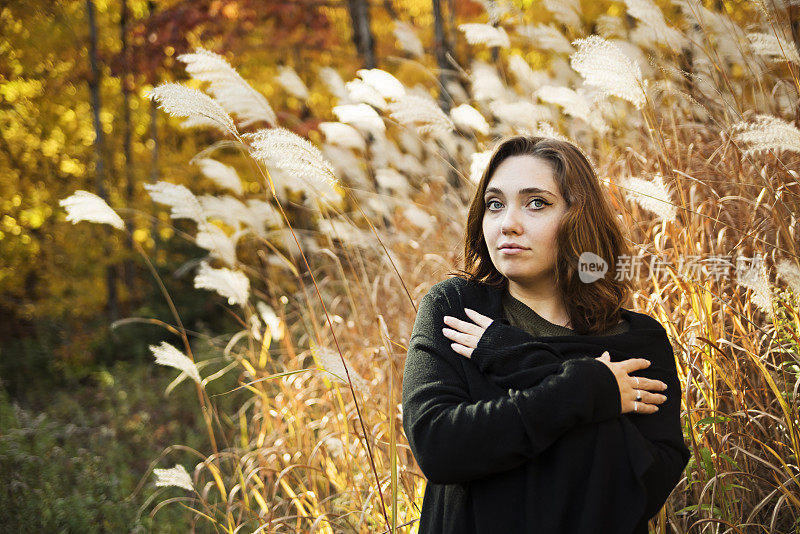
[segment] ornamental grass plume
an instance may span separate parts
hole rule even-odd
[[[182,185],[160,181],[154,184],[143,184],[145,188],[154,202],[169,205],[171,209],[170,216],[173,219],[180,219],[185,218],[195,220],[200,226],[206,223],[206,217],[199,201],[196,197],[189,189]]]
[[[586,84],[596,87],[606,96],[616,96],[632,103],[637,109],[641,109],[645,102],[646,80],[643,80],[639,66],[612,43],[596,35],[576,40],[572,43],[579,49],[570,56],[570,63],[573,69],[583,77]]]
[[[800,269],[796,263],[785,259],[779,261],[776,266],[777,275],[785,281],[796,295],[800,296]]]
[[[319,366],[333,377],[336,381],[347,384],[348,373],[351,382],[355,388],[365,393],[369,393],[369,382],[358,374],[351,368],[346,369],[339,354],[331,349],[312,344],[311,351],[313,357]]]
[[[318,127],[325,137],[327,142],[346,148],[358,150],[362,152],[366,150],[366,143],[363,137],[358,130],[347,124],[340,122],[321,122]]]
[[[301,100],[307,100],[309,95],[309,91],[306,85],[302,80],[294,69],[289,66],[278,66],[279,74],[274,78],[283,88],[293,96]]]
[[[183,372],[199,384],[201,384],[201,379],[195,363],[178,349],[169,343],[162,341],[159,346],[149,345],[149,348],[155,357],[155,363],[161,365],[173,367]]]
[[[153,472],[156,478],[155,483],[156,486],[174,486],[193,491],[194,487],[190,475],[182,465],[176,464],[173,468],[165,469],[154,469]]]
[[[382,111],[387,110],[387,103],[384,97],[374,88],[363,81],[364,80],[355,79],[345,83],[348,99],[353,102],[367,104]]]
[[[238,133],[232,119],[221,105],[209,96],[199,91],[177,83],[163,83],[145,94],[145,97],[158,102],[160,108],[172,116],[185,117],[201,125],[212,124],[225,133],[229,133],[238,139]]]
[[[425,52],[422,43],[411,26],[404,22],[395,19],[395,24],[393,32],[398,44],[400,45],[403,50],[417,57],[423,57]]]
[[[630,177],[619,180],[619,185],[625,189],[625,194],[626,198],[635,202],[642,208],[655,214],[664,221],[668,221],[675,222],[677,215],[677,210],[672,199],[672,193],[669,187],[665,183],[661,174],[657,172],[652,181],[645,180],[640,178]]]
[[[497,47],[508,48],[510,45],[509,37],[502,27],[495,27],[489,24],[471,23],[466,23],[458,26],[458,29],[463,32],[468,43],[473,45],[478,44],[483,44],[489,47]]]
[[[508,93],[507,89],[498,74],[495,68],[479,60],[475,60],[472,64],[472,70],[470,74],[470,78],[472,94],[475,99],[479,101],[492,100],[501,100],[505,99]]]
[[[78,190],[68,197],[60,200],[58,204],[66,209],[67,213],[66,220],[75,224],[81,221],[108,224],[118,229],[125,230],[124,222],[120,216],[100,197],[94,194],[84,190]]]
[[[384,99],[398,99],[403,97],[406,93],[405,87],[399,80],[389,73],[380,69],[374,68],[372,69],[358,69],[357,74],[365,83],[377,91]]]
[[[487,136],[490,128],[486,120],[480,112],[468,104],[462,104],[450,110],[450,118],[456,126],[463,130],[473,130]]]
[[[508,68],[514,76],[519,84],[529,91],[534,92],[541,86],[552,82],[551,78],[546,72],[538,70],[534,71],[527,62],[520,56],[515,54],[508,57]]]
[[[212,268],[206,261],[202,261],[194,280],[194,288],[213,290],[227,299],[229,304],[237,304],[243,307],[246,306],[249,296],[250,285],[249,280],[243,273],[226,268]]]
[[[359,104],[347,104],[335,106],[332,110],[340,122],[350,124],[367,132],[378,134],[385,132],[386,128],[383,118],[371,106],[361,103]]]
[[[220,105],[229,113],[235,114],[240,120],[242,127],[246,127],[256,122],[264,121],[273,126],[277,123],[276,116],[270,105],[264,96],[250,86],[222,56],[198,47],[195,52],[179,55],[178,60],[186,64],[186,70],[195,80],[209,82],[209,91]]]
[[[520,100],[513,102],[490,102],[488,107],[494,116],[504,123],[517,127],[524,127],[538,122],[544,120],[554,120],[554,114],[551,107],[537,104],[524,100]]]
[[[767,56],[772,56],[773,61],[787,61],[796,64],[800,64],[800,54],[794,44],[789,42],[785,39],[776,35],[768,33],[748,33],[746,36],[750,42],[750,46],[756,54]]]
[[[605,133],[609,130],[609,126],[604,121],[597,107],[594,103],[581,88],[577,91],[573,90],[567,87],[546,85],[540,88],[536,93],[539,98],[546,102],[562,106],[565,113],[584,121],[601,134]],[[541,119],[548,119],[551,117],[542,116]]]
[[[753,303],[763,312],[768,316],[773,316],[772,299],[772,290],[769,281],[766,265],[761,255],[757,254],[752,265],[749,269],[737,269],[736,274],[737,282],[744,287],[752,290],[751,298]]]
[[[452,120],[445,114],[434,100],[428,97],[408,94],[403,97],[389,104],[390,116],[401,124],[407,125],[421,123],[417,128],[417,133],[436,132],[451,132],[455,127]]]
[[[199,247],[209,251],[211,257],[220,259],[228,265],[235,266],[237,262],[236,253],[236,243],[244,231],[238,230],[230,236],[223,230],[214,224],[205,224],[197,233],[195,237],[195,244]]]
[[[569,54],[574,52],[574,48],[570,42],[558,29],[551,25],[542,24],[536,25],[528,25],[521,28],[521,32],[536,45],[539,50],[548,50],[557,53],[562,53]]]
[[[642,34],[647,33],[651,35],[653,41],[663,43],[677,51],[680,51],[687,39],[677,30],[667,25],[662,10],[651,0],[624,0],[627,7],[628,14],[643,23],[634,30]]]
[[[231,167],[211,158],[201,158],[192,162],[197,165],[204,176],[214,182],[221,187],[229,189],[240,195],[243,194],[243,190],[242,183],[235,168]]]
[[[277,127],[278,128],[262,129],[252,134],[245,134],[245,138],[251,141],[251,153],[254,158],[267,164],[271,164],[298,178],[324,182],[332,186],[338,182],[332,164],[326,160],[319,149],[314,144],[285,128]]]
[[[544,7],[553,14],[555,20],[570,28],[582,29],[583,27],[580,14],[582,11],[580,0],[543,0]]]
[[[769,115],[756,115],[753,121],[736,123],[732,127],[732,137],[735,142],[750,145],[742,151],[747,155],[763,151],[774,150],[778,151],[785,150],[800,152],[800,130],[792,124],[777,117]]]

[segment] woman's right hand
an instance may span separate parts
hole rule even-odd
[[[611,362],[609,352],[605,351],[602,355],[596,359],[606,364],[611,370],[616,378],[620,391],[622,413],[635,412],[641,414],[650,414],[658,411],[658,405],[666,401],[666,396],[650,391],[664,391],[668,386],[663,382],[643,377],[630,377],[628,373],[648,367],[651,362],[642,358],[633,358],[617,362]],[[641,401],[636,401],[637,395],[641,395]]]

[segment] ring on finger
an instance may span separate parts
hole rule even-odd
[[[637,395],[636,397],[636,401],[641,402],[642,398],[641,396],[641,392],[638,390],[636,390]]]

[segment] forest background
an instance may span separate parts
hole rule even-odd
[[[670,335],[683,385],[685,436],[693,454],[685,475],[652,526],[654,532],[800,532],[798,388],[800,373],[796,220],[798,211],[800,8],[796,2],[515,0],[508,2],[385,0],[30,1],[4,3],[0,9],[0,476],[0,521],[8,531],[159,531],[255,531],[413,531],[425,483],[402,434],[399,402],[404,353],[419,298],[458,263],[466,204],[494,138],[527,130],[575,140],[593,160],[638,254],[666,259],[677,267],[637,273],[634,307],[659,319]],[[246,142],[203,115],[168,116],[149,92],[168,81],[208,90],[203,61],[229,61],[228,79],[250,90],[250,109],[234,109],[239,133],[280,126],[321,148],[334,180],[294,176],[291,164],[248,153]],[[70,224],[68,198],[77,191],[93,192],[122,218],[105,215],[108,225]],[[221,275],[247,277],[245,293],[220,286]],[[195,216],[164,183],[186,185],[179,193],[206,215]],[[729,271],[690,260],[711,257],[736,260]],[[389,71],[408,93],[370,69]],[[602,43],[575,42],[590,35],[602,36]]]

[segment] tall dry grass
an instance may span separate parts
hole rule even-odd
[[[573,28],[565,37],[556,26],[525,24],[494,7],[489,18],[503,21],[504,32],[472,25],[463,28],[476,53],[470,66],[454,66],[470,91],[450,90],[453,111],[446,115],[430,95],[434,87],[406,87],[385,71],[359,71],[359,78],[346,83],[331,68],[302,74],[306,80],[321,81],[340,103],[312,143],[278,127],[272,107],[221,57],[203,50],[183,57],[189,71],[214,97],[186,86],[162,85],[151,92],[166,111],[186,119],[184,126],[216,127],[226,139],[199,154],[207,176],[236,194],[197,197],[186,187],[161,182],[148,188],[155,201],[170,206],[172,216],[197,222],[196,243],[207,251],[194,285],[226,297],[242,329],[216,338],[218,358],[197,362],[177,308],[168,329],[181,335],[182,347],[153,347],[156,362],[182,370],[173,387],[192,377],[213,450],[195,452],[197,464],[155,471],[155,484],[183,488],[151,509],[179,502],[193,518],[226,532],[413,532],[426,484],[403,437],[400,395],[404,357],[419,298],[458,263],[466,205],[494,137],[513,132],[536,132],[575,140],[595,164],[643,265],[632,308],[655,316],[670,333],[683,390],[683,424],[692,457],[682,480],[651,525],[653,532],[800,532],[798,388],[800,384],[800,281],[796,233],[800,152],[798,61],[787,20],[789,6],[737,4],[733,15],[712,11],[693,1],[676,2],[669,16],[647,0],[626,1],[627,19],[605,15],[594,21],[598,36]],[[73,221],[88,220],[122,228],[115,211],[82,192],[64,203]],[[267,198],[249,198],[236,187],[237,170],[209,159],[214,156],[247,168],[245,179],[260,179],[270,193]],[[482,61],[481,43],[536,52],[524,56],[504,49],[497,66]],[[284,69],[278,82],[292,95],[308,94],[302,78]],[[235,413],[218,413],[214,400],[221,395],[241,395],[241,408]],[[236,391],[219,391],[212,381],[224,373],[237,373],[242,385]],[[574,20],[573,4],[548,2],[556,23]],[[407,25],[398,25],[397,37],[406,49],[424,55]],[[544,68],[532,68],[525,57],[546,57]],[[239,129],[263,122],[270,127],[245,133]]]

